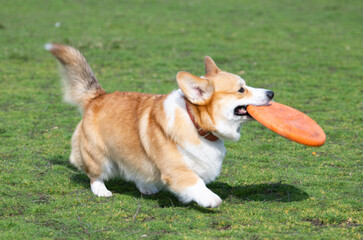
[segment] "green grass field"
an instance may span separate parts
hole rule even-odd
[[[318,0],[314,1],[270,0],[178,1],[125,1],[12,1],[0,0],[0,239],[332,239],[362,239],[363,231],[362,177],[363,69],[363,1]],[[242,138],[237,142],[226,142],[227,153],[221,174],[209,187],[225,200],[219,209],[202,209],[195,204],[183,205],[170,193],[164,191],[152,196],[142,196],[133,184],[120,180],[112,180],[106,184],[115,195],[111,198],[97,198],[90,191],[87,176],[69,165],[70,139],[77,122],[81,119],[76,108],[62,102],[61,88],[55,59],[42,48],[45,42],[58,42],[72,45],[80,49],[88,60],[102,86],[109,92],[117,90],[156,93],[167,93],[177,88],[175,74],[182,70],[201,76],[204,70],[203,60],[205,55],[211,56],[221,69],[239,74],[252,86],[274,89],[275,100],[303,111],[318,122],[327,134],[326,144],[319,148],[306,147],[284,139],[256,122],[244,125]]]

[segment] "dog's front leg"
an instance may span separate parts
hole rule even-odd
[[[210,190],[206,186],[203,180],[199,177],[191,170],[184,166],[179,165],[178,168],[169,169],[165,172],[161,174],[161,178],[164,183],[169,189],[172,192],[178,196],[182,202],[186,203],[194,201],[199,205],[203,207],[218,207],[222,202],[221,198]]]
[[[165,186],[172,192],[178,196],[182,202],[187,203],[193,201],[203,207],[218,207],[222,202],[221,198],[207,188],[203,180],[192,170],[187,166],[183,159],[183,155],[179,150],[176,144],[165,136],[163,133],[156,128],[153,128],[153,133],[148,135],[154,137],[149,139],[144,138],[144,148],[158,169],[160,174],[160,179]]]

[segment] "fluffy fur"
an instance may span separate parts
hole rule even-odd
[[[71,163],[85,172],[90,179],[91,189],[94,194],[100,197],[109,197],[113,194],[106,188],[104,181],[114,177],[120,177],[135,183],[140,192],[147,195],[155,193],[165,187],[179,197],[185,203],[193,201],[204,207],[217,207],[223,201],[204,185],[214,180],[219,175],[225,153],[224,140],[238,141],[240,134],[241,124],[250,118],[245,109],[246,105],[265,105],[271,100],[273,93],[267,90],[248,87],[243,79],[236,75],[221,71],[210,57],[205,58],[205,76],[198,77],[186,72],[179,72],[176,77],[180,89],[166,95],[159,95],[131,92],[120,92],[106,93],[101,87],[87,62],[78,50],[72,47],[58,44],[47,44],[46,48],[59,60],[64,89],[65,100],[79,107],[84,117],[77,126],[72,138]],[[188,103],[196,121],[203,130],[210,131],[220,139],[211,142],[199,135],[186,110]]]

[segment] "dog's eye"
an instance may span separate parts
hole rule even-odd
[[[240,88],[238,91],[238,92],[243,93],[245,92],[245,89],[244,88]]]

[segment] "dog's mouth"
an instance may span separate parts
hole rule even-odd
[[[241,106],[237,106],[234,110],[234,114],[237,116],[246,116],[251,117],[247,111],[247,106],[245,105],[239,105]]]

